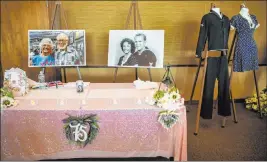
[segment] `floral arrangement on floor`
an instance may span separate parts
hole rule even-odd
[[[172,86],[174,87],[170,87],[163,90],[158,90],[153,93],[153,97],[152,100],[146,102],[151,105],[155,105],[163,109],[163,110],[159,112],[158,120],[162,125],[164,128],[169,129],[173,127],[177,122],[181,122],[180,119],[180,113],[175,112],[179,107],[180,106],[184,105],[184,100],[179,93],[179,91],[176,87]]]
[[[253,96],[246,99],[245,100],[246,108],[250,110],[254,110],[254,111],[258,112],[260,111],[258,105],[258,103],[257,94],[254,94]],[[266,116],[267,116],[267,88],[263,89],[260,93],[260,104],[262,111],[263,115]]]
[[[73,142],[80,146],[81,146],[85,147],[88,143],[91,144],[91,143],[96,137],[99,131],[98,118],[96,114],[87,114],[79,116],[74,116],[67,114],[69,117],[62,120],[64,124],[64,131],[67,139],[71,142]]]
[[[1,109],[7,108],[12,106],[16,106],[18,103],[18,101],[14,100],[14,97],[13,92],[20,91],[16,88],[13,88],[9,85],[11,85],[9,81],[7,80],[5,80],[3,84],[3,88],[1,88]]]

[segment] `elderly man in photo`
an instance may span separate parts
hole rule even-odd
[[[147,47],[146,46],[146,35],[145,35],[141,33],[137,33],[134,38],[135,44],[137,50],[134,54],[134,56],[137,60],[138,64],[138,66],[151,66],[155,67],[156,65],[157,59],[154,53]]]
[[[40,43],[39,46],[41,51],[39,55],[34,55],[32,58],[32,66],[51,66],[55,65],[55,60],[53,52],[53,49],[54,45],[51,39],[49,38],[43,38]]]
[[[57,50],[55,54],[56,64],[57,65],[80,65],[81,63],[80,58],[77,51],[72,47],[68,46],[69,39],[67,35],[63,33],[60,33],[57,37]]]

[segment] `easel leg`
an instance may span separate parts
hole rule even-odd
[[[257,80],[256,75],[255,69],[254,71],[253,69],[254,79],[254,80],[256,88],[257,98],[258,106],[260,114],[260,118],[262,119],[263,118],[262,113],[262,111],[260,103],[260,97],[259,93]]]
[[[194,94],[196,83],[198,78],[199,72],[201,66],[202,58],[200,58],[200,59],[197,71],[194,81],[193,88],[191,94],[190,101],[190,105],[192,105],[192,99]]]
[[[135,68],[135,77],[137,81],[138,79],[138,70],[139,69]]]
[[[233,115],[235,124],[236,123],[238,123],[237,119],[236,110],[234,99],[232,93],[232,87],[231,89],[233,74],[233,68],[232,66],[230,77],[229,88],[230,90],[229,91],[231,100]]]
[[[169,72],[172,79],[176,88],[177,88],[176,85],[174,78],[171,72],[170,68],[169,67]]]
[[[226,117],[223,117],[222,124],[222,126],[220,127],[224,128],[226,123]]]
[[[236,110],[234,99],[232,96],[232,93],[230,89],[230,94],[232,106],[232,109],[234,117],[234,122],[237,123],[238,123],[237,119]]]
[[[216,109],[218,104],[218,96],[214,103],[213,108],[214,109]]]
[[[199,101],[197,114],[196,119],[196,127],[194,135],[197,135],[198,134],[199,126],[200,115],[201,111],[202,101],[203,94],[205,82],[206,73],[207,65],[208,51],[206,53],[204,65],[203,71],[203,75],[202,84],[201,93]]]
[[[149,75],[150,80],[152,83],[152,79],[151,72],[150,68],[147,68]]]
[[[117,82],[116,81],[117,74],[118,68],[115,69],[115,70],[113,83]]]
[[[234,118],[234,122],[237,123],[239,122],[237,122],[236,113],[236,109],[234,101],[234,98],[232,97],[231,86],[232,79],[233,73],[233,67],[232,67],[230,75],[229,84],[229,90],[231,101],[233,113]],[[236,39],[237,33],[236,31],[231,45],[231,46],[228,58],[228,64],[229,64],[231,57],[232,52]],[[223,119],[222,126],[220,127],[224,128],[225,126],[226,121],[226,117],[224,117]],[[215,106],[214,109],[216,108]],[[225,52],[224,54],[226,54]]]
[[[231,69],[229,83],[229,93],[231,101],[232,110],[233,112],[234,123],[238,123],[236,113],[236,109],[234,99],[232,95],[231,87],[232,83],[231,85],[232,81],[233,75],[233,66]],[[222,123],[222,126],[220,127],[224,128],[225,126],[226,120],[225,122],[226,118],[225,116]]]
[[[65,83],[67,83],[66,73],[66,69],[64,68],[63,67],[64,79]]]

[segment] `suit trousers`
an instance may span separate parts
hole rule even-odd
[[[200,116],[204,119],[212,119],[213,105],[213,101],[215,82],[217,78],[218,82],[218,115],[223,116],[230,116],[231,114],[230,100],[229,87],[228,63],[227,56],[223,55],[225,56],[215,57],[208,57],[207,60],[207,66],[205,80],[203,96],[202,101],[201,114]]]

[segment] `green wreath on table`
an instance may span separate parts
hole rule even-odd
[[[69,117],[62,120],[64,124],[64,130],[66,138],[71,142],[73,142],[81,146],[85,147],[88,143],[91,144],[92,142],[96,137],[99,131],[98,118],[96,114],[87,114],[79,116],[74,116],[67,114],[65,114],[69,116]],[[84,142],[77,140],[76,142],[73,138],[73,131],[71,127],[70,128],[70,124],[80,124],[84,126],[89,126],[89,129],[87,133],[87,138]]]

